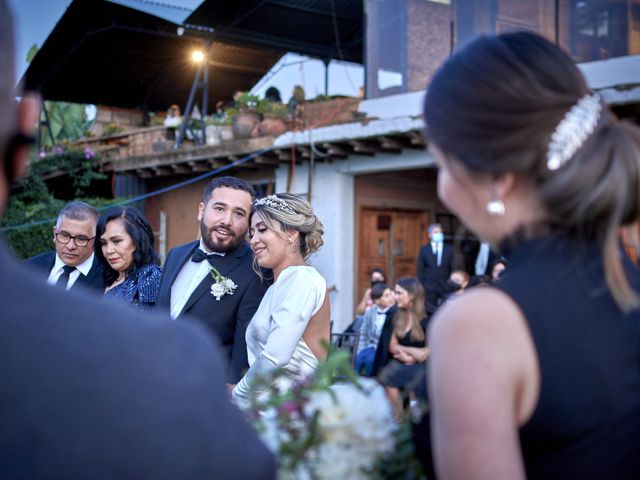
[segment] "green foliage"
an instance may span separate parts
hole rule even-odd
[[[32,159],[29,176],[19,183],[26,195],[30,195],[32,190],[38,193],[47,188],[42,177],[57,171],[64,171],[72,178],[75,196],[83,196],[89,193],[88,189],[94,181],[108,178],[105,174],[98,171],[99,157],[89,148],[83,150],[75,148],[67,149],[60,147],[55,147],[52,153],[36,160]]]
[[[77,198],[99,208],[115,203],[115,199],[89,198],[92,181],[106,178],[106,176],[96,170],[97,158],[90,149],[81,150],[77,149],[66,150],[58,146],[54,153],[41,159],[32,158],[30,174],[19,182],[16,189],[17,193],[13,194],[4,217],[0,223],[0,229],[7,229],[0,233],[9,247],[18,258],[26,258],[53,249],[52,229],[59,211],[65,205],[66,201],[54,197],[49,190],[43,178],[48,174],[61,170],[67,172],[73,180],[73,184]],[[34,222],[38,224],[23,227]]]
[[[260,104],[259,109],[260,113],[271,116],[273,118],[286,119],[289,114],[289,110],[288,106],[283,104],[279,102],[275,102],[264,100],[262,100]]]
[[[260,98],[258,96],[250,94],[249,92],[244,92],[235,100],[236,108],[241,112],[257,112],[261,102]]]
[[[3,236],[6,243],[16,256],[23,259],[53,249],[52,236],[52,229],[58,212],[63,207],[65,202],[55,198],[47,192],[38,192],[39,200],[36,204],[19,196],[12,197],[5,215],[0,227],[5,228],[50,218],[49,222],[25,228],[19,228],[3,232]]]
[[[47,191],[35,203],[30,200],[25,201],[25,196],[19,195],[12,197],[4,217],[0,225],[0,229],[27,224],[44,220],[49,221],[30,226],[7,230],[1,233],[5,242],[17,258],[25,259],[50,250],[54,248],[52,232],[58,213],[67,202],[56,198]],[[116,199],[92,198],[77,198],[80,200],[90,204],[99,209],[115,203]]]
[[[36,55],[39,49],[38,45],[37,44],[33,44],[27,53],[26,59],[27,63],[31,63],[33,59]]]
[[[316,455],[322,444],[344,445],[344,439],[348,429],[358,429],[360,424],[350,425],[349,412],[373,407],[363,398],[370,398],[370,402],[380,402],[380,397],[370,396],[375,380],[359,377],[354,371],[349,354],[345,351],[336,350],[325,344],[328,354],[327,360],[319,362],[313,375],[304,380],[293,381],[282,368],[257,380],[249,396],[249,406],[246,412],[256,428],[268,445],[276,451],[279,467],[279,478],[294,478],[298,472],[305,471],[312,478],[317,478],[319,464]],[[401,423],[391,430],[393,451],[378,459],[366,474],[372,479],[385,480],[421,480],[425,478],[414,448],[409,413]],[[336,410],[327,414],[327,403],[321,404],[322,410],[312,408],[314,396],[328,393],[331,397]],[[335,390],[336,386],[359,390],[364,396],[344,395],[345,390]],[[380,428],[384,428],[380,423],[386,421],[381,417],[369,417]],[[394,422],[389,411],[388,422]],[[358,437],[354,432],[352,437],[355,442]],[[380,392],[382,396],[382,402],[386,402],[384,394]],[[344,403],[356,399],[356,403]],[[383,387],[376,385],[379,391]]]
[[[50,132],[53,137],[53,144],[51,141],[51,137],[47,131],[43,132],[43,141],[45,146],[50,147],[64,141],[72,141],[81,138],[90,127],[92,122],[87,119],[85,109],[87,105],[67,102],[60,102],[46,101],[45,106],[48,115]]]
[[[102,134],[102,136],[108,137],[125,131],[125,128],[118,124],[114,122],[111,122],[104,127]]]

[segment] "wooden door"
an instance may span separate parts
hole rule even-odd
[[[382,268],[387,275],[389,285],[392,286],[397,279],[407,276],[416,276],[417,270],[417,259],[420,246],[427,242],[427,211],[412,211],[362,208],[360,214],[358,247],[356,303],[369,285],[370,272],[374,268]]]

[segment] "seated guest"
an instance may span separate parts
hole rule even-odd
[[[96,223],[99,215],[93,206],[79,201],[74,201],[67,204],[59,213],[56,224],[53,228],[53,242],[55,246],[55,251],[46,252],[28,259],[25,263],[37,267],[42,274],[47,273],[47,283],[60,286],[68,290],[77,286],[83,286],[96,289],[100,291],[104,291],[103,265],[100,259],[94,255],[94,241],[96,234]]]
[[[398,308],[394,318],[394,326],[389,345],[389,353],[394,357],[381,373],[380,378],[389,399],[393,406],[397,419],[401,418],[403,407],[403,401],[400,391],[410,392],[416,389],[420,383],[426,382],[425,362],[429,353],[426,343],[426,331],[427,321],[424,304],[424,291],[418,279],[411,277],[399,279],[394,290],[396,303]]]
[[[104,260],[106,264],[104,271],[105,291],[105,296],[117,298],[145,310],[153,309],[157,299],[161,272],[159,259],[154,249],[154,237],[152,229],[143,214],[136,208],[132,206],[117,206],[109,209],[102,214],[98,222],[96,234],[100,239],[100,247],[95,249],[97,256]]]
[[[182,122],[182,119],[179,106],[174,104],[174,105],[170,106],[167,112],[167,116],[165,118],[164,122],[164,126],[170,128],[175,128],[179,127]]]
[[[448,298],[462,294],[469,284],[469,275],[466,271],[462,270],[453,270],[450,275],[447,284],[449,292]]]
[[[372,374],[375,353],[386,318],[386,314],[395,303],[393,293],[386,283],[377,283],[371,289],[371,297],[375,305],[367,310],[364,315],[362,324],[359,331],[360,335],[355,365],[355,369],[357,373],[361,374],[364,369],[364,376],[371,376]]]
[[[379,268],[375,268],[371,270],[370,278],[371,286],[364,292],[363,296],[356,309],[356,315],[363,315],[368,308],[372,307],[374,303],[371,297],[371,290],[373,286],[377,283],[386,283],[387,279],[385,274],[383,270]]]

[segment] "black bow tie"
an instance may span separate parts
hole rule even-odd
[[[200,263],[206,259],[209,263],[213,265],[219,255],[213,254],[205,254],[202,250],[198,249],[196,249],[191,258],[192,263],[193,262]]]

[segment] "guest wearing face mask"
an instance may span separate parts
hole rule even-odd
[[[463,293],[467,287],[470,279],[469,275],[466,271],[462,270],[453,270],[451,273],[447,282],[447,288],[449,293],[447,299],[455,298],[457,296]]]
[[[436,309],[439,304],[443,301],[447,294],[446,283],[451,272],[453,255],[451,246],[444,242],[444,235],[440,223],[433,223],[428,228],[430,243],[421,247],[419,254],[417,267],[418,277],[425,291],[426,305],[427,314],[432,314]]]

